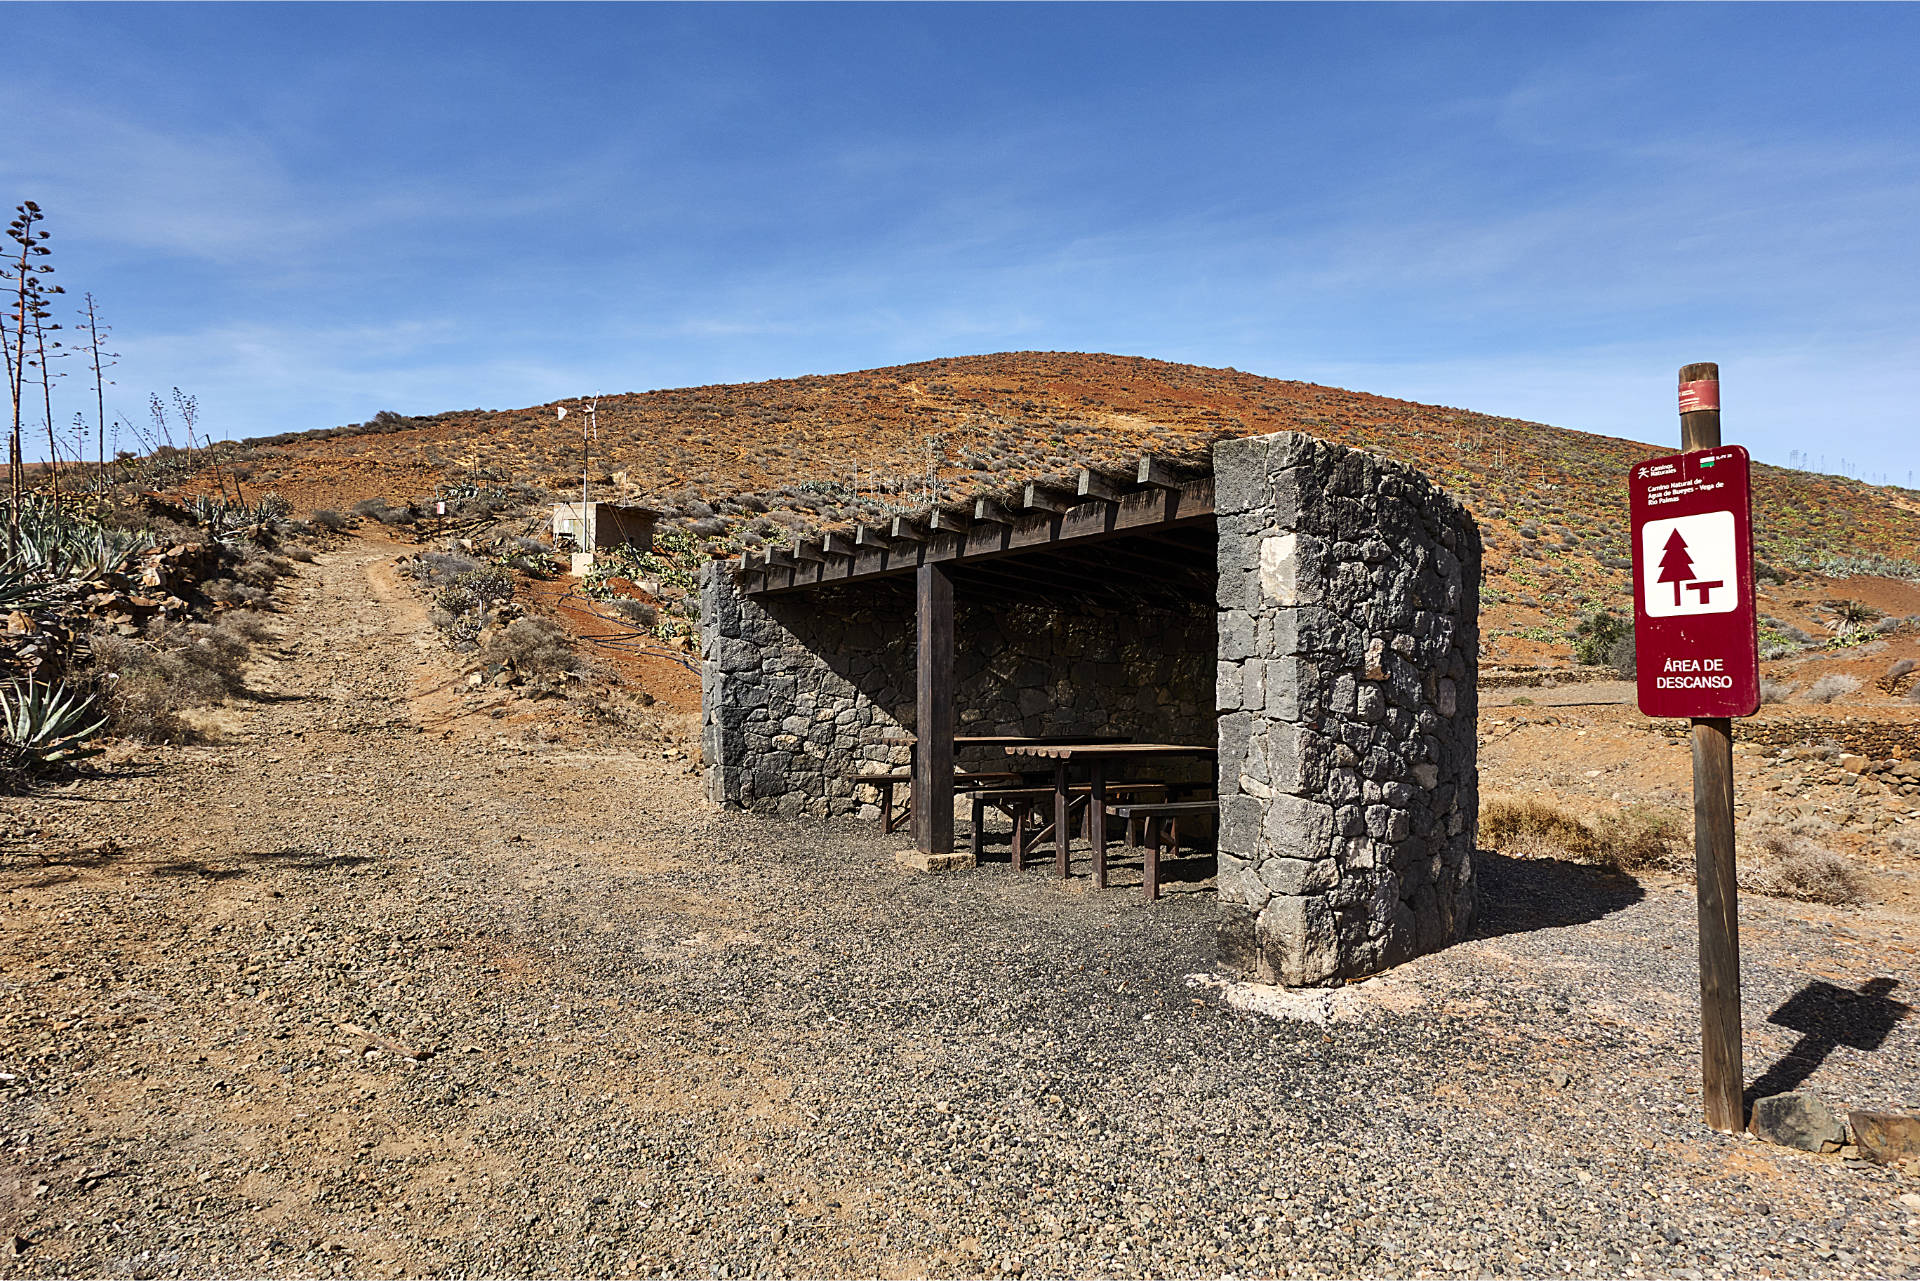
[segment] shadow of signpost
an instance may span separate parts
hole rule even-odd
[[[1800,1040],[1745,1091],[1745,1100],[1750,1106],[1755,1100],[1791,1091],[1806,1081],[1840,1045],[1871,1052],[1880,1049],[1894,1028],[1913,1008],[1886,995],[1897,985],[1897,980],[1882,977],[1868,980],[1857,992],[1819,980],[1805,985],[1768,1017],[1768,1022],[1802,1034]]]

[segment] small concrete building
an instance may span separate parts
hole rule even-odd
[[[651,550],[658,513],[643,507],[591,501],[584,504],[564,503],[555,505],[552,520],[552,532],[557,547],[570,542],[572,546],[571,571],[576,576],[585,574],[593,565],[595,552],[619,546],[632,546],[643,553]]]
[[[1087,471],[1001,499],[983,499],[706,568],[702,587],[703,747],[708,796],[724,805],[771,813],[878,817],[875,789],[860,778],[903,762],[902,731],[920,733],[912,774],[915,844],[925,852],[952,851],[955,735],[1126,735],[1145,742],[1212,744],[1217,817],[1218,957],[1224,968],[1265,981],[1308,986],[1362,977],[1459,939],[1473,916],[1477,801],[1475,672],[1481,540],[1466,508],[1411,468],[1298,433],[1222,441],[1197,465],[1144,459],[1130,476]],[[1206,759],[1168,765],[1207,773]]]
[[[573,503],[556,504],[553,511],[552,530],[557,544],[563,538],[571,540],[575,549],[581,552],[590,552],[625,545],[633,545],[643,552],[651,550],[658,513],[647,508],[594,501],[585,504]]]

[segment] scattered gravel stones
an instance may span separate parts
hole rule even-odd
[[[702,804],[696,776],[591,727],[549,744],[450,722],[446,655],[405,591],[369,595],[367,571],[393,549],[348,543],[286,586],[283,648],[215,746],[141,751],[104,776],[0,809],[0,1237],[30,1243],[0,1276],[1250,1276],[1259,1275],[1888,1276],[1920,1272],[1920,1221],[1906,1174],[1708,1132],[1699,1119],[1693,888],[1656,877],[1634,883],[1554,862],[1479,858],[1480,915],[1468,940],[1346,989],[1352,1015],[1320,1022],[1246,1010],[1186,978],[1210,970],[1215,900],[1174,876],[1159,904],[997,862],[935,878],[899,870],[873,824],[723,814]],[[1816,973],[1853,987],[1884,971],[1900,922],[1765,899],[1742,903],[1749,1072],[1783,1063],[1801,1035],[1765,1021]],[[1871,1052],[1840,1043],[1812,1069],[1805,1088],[1865,1110],[1898,1111],[1920,1070],[1920,1030],[1904,1020]]]

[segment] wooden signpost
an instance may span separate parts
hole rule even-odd
[[[1759,710],[1758,667],[1748,455],[1740,446],[1721,446],[1718,367],[1713,362],[1683,366],[1679,372],[1682,454],[1637,463],[1629,473],[1635,588],[1635,640],[1639,706],[1646,715],[1691,719],[1702,1020],[1703,1098],[1707,1123],[1716,1130],[1738,1133],[1745,1125],[1730,719]]]

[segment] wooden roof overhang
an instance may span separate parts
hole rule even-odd
[[[1188,531],[1204,525],[1209,533],[1214,514],[1212,473],[1181,476],[1159,459],[1148,457],[1125,479],[1085,468],[1074,477],[1029,483],[1018,498],[979,498],[968,504],[933,505],[914,514],[897,516],[886,526],[860,526],[851,533],[832,533],[740,557],[735,566],[748,593],[772,595],[905,575],[923,565],[941,565],[957,572],[975,567],[1009,585],[1030,566],[1050,581],[1053,594],[1075,585],[1060,582],[1062,568],[1079,561],[1086,594],[1099,596],[1114,569],[1138,583],[1150,583],[1157,567],[1175,580],[1193,573],[1198,541]],[[1125,552],[1101,553],[1095,545],[1119,538],[1131,539]],[[1025,556],[1027,563],[996,566],[992,563]]]

